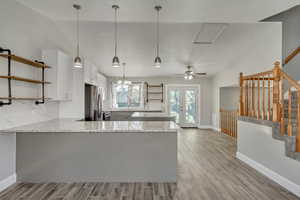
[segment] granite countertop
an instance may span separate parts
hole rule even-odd
[[[172,121],[79,121],[75,119],[56,119],[54,120],[46,121],[27,125],[5,130],[0,130],[0,134],[3,133],[26,133],[30,132],[41,133],[49,132],[66,133],[66,132],[71,133],[79,133],[83,132],[92,133],[111,133],[134,132],[165,132],[176,133],[180,129],[177,124]]]
[[[150,118],[156,117],[161,118],[161,117],[166,118],[170,118],[174,117],[169,115],[169,114],[161,112],[134,112],[131,116],[132,118],[139,117],[137,118],[141,117]]]

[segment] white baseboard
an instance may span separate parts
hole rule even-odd
[[[14,174],[10,176],[5,179],[0,181],[0,192],[4,190],[13,184],[16,183],[17,176],[15,175],[17,174]]]
[[[213,130],[219,132],[221,132],[221,129],[216,127],[212,127]]]
[[[212,126],[208,125],[198,125],[198,128],[201,129],[212,129]]]
[[[285,188],[299,197],[300,197],[300,186],[291,181],[275,172],[271,170],[266,167],[255,161],[243,154],[239,152],[236,153],[236,158],[244,162],[250,166],[266,176]]]
[[[215,131],[220,132],[220,129],[210,125],[198,125],[198,128],[201,129],[211,129]]]

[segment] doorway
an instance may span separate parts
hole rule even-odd
[[[199,122],[199,86],[185,85],[174,85],[170,86],[167,86],[167,107],[168,113],[172,116],[174,116],[177,124],[181,127],[197,127]]]

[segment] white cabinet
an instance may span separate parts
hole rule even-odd
[[[84,66],[84,72],[85,82],[89,84],[96,85],[97,81],[97,67],[93,64],[88,61],[85,61]]]
[[[45,93],[46,97],[51,98],[51,100],[58,101],[65,101],[72,100],[73,75],[73,66],[72,57],[71,57],[59,50],[43,50],[42,53],[43,61],[48,65],[52,67],[52,68],[46,71],[45,75],[45,79],[52,83],[45,87]]]

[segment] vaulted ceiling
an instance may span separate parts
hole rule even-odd
[[[231,65],[234,61],[238,57],[248,48],[253,48],[254,42],[263,41],[268,31],[267,23],[255,23],[260,20],[285,10],[297,4],[297,0],[174,0],[121,0],[117,1],[107,0],[77,0],[82,6],[80,28],[81,49],[86,58],[96,64],[101,72],[109,76],[120,76],[122,70],[110,67],[113,55],[113,11],[110,6],[115,3],[120,5],[119,21],[121,21],[119,28],[119,55],[122,62],[127,62],[126,76],[165,76],[183,73],[186,69],[186,65],[193,65],[196,72],[205,72],[211,75]],[[26,6],[54,20],[59,28],[75,46],[76,39],[75,14],[72,5],[74,0],[17,0]],[[162,20],[160,38],[161,55],[163,62],[161,69],[154,68],[153,63],[155,51],[155,12],[153,8],[155,4],[161,4],[163,8],[161,15]],[[192,44],[195,40],[202,42],[212,42],[212,44]]]
[[[152,22],[155,18],[154,5],[159,4],[163,5],[163,9],[161,16],[162,21],[174,23],[191,22],[224,22],[228,23],[233,22],[256,22],[270,16],[299,4],[299,0],[74,0],[18,0],[18,1],[31,8],[51,18],[58,20],[74,20],[74,12],[72,6],[74,2],[81,4],[83,8],[82,13],[82,19],[90,21],[113,21],[113,14],[111,10],[111,5],[116,3],[120,5],[120,20],[127,22]]]

